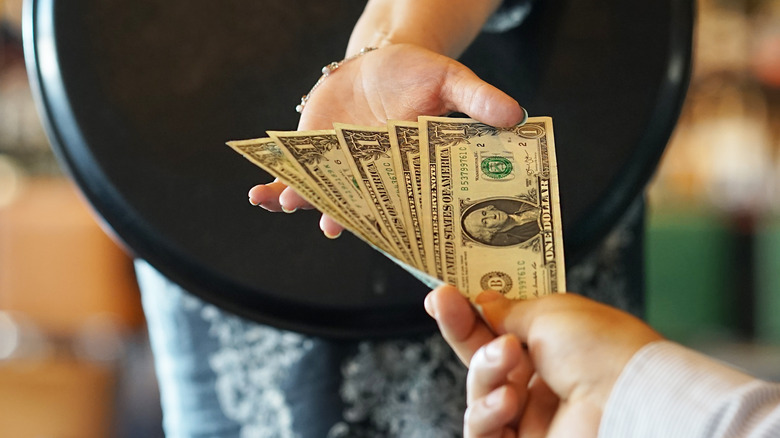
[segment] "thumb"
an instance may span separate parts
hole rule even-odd
[[[523,342],[528,341],[529,333],[533,324],[542,316],[551,312],[566,310],[578,305],[577,301],[583,301],[584,299],[572,294],[554,294],[540,298],[524,300],[509,300],[499,293],[490,290],[480,293],[474,300],[475,307],[480,310],[483,318],[497,335],[509,333],[516,335]]]
[[[519,319],[523,319],[521,310],[516,308],[521,304],[525,304],[525,302],[520,300],[510,300],[506,298],[501,294],[494,291],[488,290],[482,292],[474,298],[473,302],[484,320],[497,335],[502,335],[510,332],[519,337],[521,341],[526,341],[528,328],[526,324],[520,324]]]
[[[528,116],[526,110],[519,105],[517,101],[502,91],[479,78],[476,74],[462,64],[456,62],[454,67],[449,69],[442,87],[441,98],[449,111],[455,111],[463,113],[474,119],[486,124],[499,127],[509,127],[520,123],[524,123]]]

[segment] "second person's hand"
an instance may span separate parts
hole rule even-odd
[[[494,292],[484,292],[475,299],[484,317],[484,321],[478,317],[467,300],[452,286],[443,286],[433,291],[426,299],[426,309],[436,320],[445,339],[470,369],[467,383],[468,405],[465,421],[466,436],[491,437],[547,436],[551,437],[596,436],[604,407],[618,377],[632,356],[648,343],[662,339],[660,335],[639,319],[617,309],[574,294],[560,294],[527,301],[511,301]]]

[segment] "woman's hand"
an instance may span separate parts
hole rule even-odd
[[[525,116],[525,112],[514,99],[479,78],[465,66],[450,58],[412,44],[392,44],[357,57],[345,63],[328,77],[311,95],[302,113],[298,130],[310,130],[331,129],[334,122],[368,126],[384,125],[389,120],[416,120],[419,115],[441,115],[453,112],[460,112],[489,125],[507,127],[519,123]],[[279,181],[253,187],[249,193],[250,202],[271,211],[291,211],[313,208],[303,198]],[[330,237],[339,235],[343,227],[324,214],[319,227]]]

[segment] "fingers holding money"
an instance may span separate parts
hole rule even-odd
[[[447,341],[464,364],[468,366],[477,350],[492,340],[496,337],[491,330],[476,314],[466,298],[454,287],[450,285],[444,285],[435,289],[427,295],[424,304],[427,313],[435,319],[443,336]]]
[[[321,230],[327,238],[333,239],[338,238],[341,234],[345,227],[337,222],[332,218],[326,214],[323,214],[320,220],[319,225]]]
[[[467,382],[468,408],[464,417],[464,428],[467,436],[483,437],[492,436],[517,436],[516,430],[529,397],[528,387],[533,373],[533,368],[526,352],[523,351],[518,340],[510,335],[504,335],[483,346],[475,355],[471,362]]]
[[[279,202],[279,197],[283,190],[284,190],[288,187],[278,180],[274,180],[273,182],[265,184],[260,184],[255,186],[250,189],[248,195],[250,203],[255,206],[259,206],[271,212],[279,212],[283,210]]]
[[[291,187],[288,187],[282,191],[279,196],[279,201],[282,211],[288,213],[292,213],[300,209],[305,210],[313,209],[314,207]]]
[[[271,212],[284,212],[291,213],[299,209],[312,209],[311,204],[303,198],[293,189],[277,180],[270,183],[257,185],[251,188],[248,194],[250,203],[255,206],[259,206]]]
[[[291,188],[280,181],[276,180],[267,184],[260,184],[251,188],[248,195],[250,203],[255,206],[259,206],[268,211],[275,212],[285,212],[292,213],[299,209],[313,209],[312,205]],[[323,214],[320,220],[320,228],[327,237],[333,239],[339,237],[344,229],[344,227],[326,214]]]

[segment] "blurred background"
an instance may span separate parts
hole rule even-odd
[[[760,377],[780,381],[780,78],[780,0],[700,0],[692,83],[681,119],[650,188],[646,242],[648,321],[666,336],[738,366]],[[27,80],[21,46],[21,0],[0,0],[0,437],[162,437],[157,387],[130,256],[107,236],[85,202],[55,162],[38,119]]]
[[[22,0],[0,0],[0,437],[21,438],[162,437],[161,414],[157,386],[131,257],[104,233],[88,205],[57,164],[37,115],[25,70],[21,40],[21,18]]]
[[[649,190],[649,212],[646,239],[648,320],[666,336],[723,359],[767,379],[780,380],[780,196],[780,0],[699,0],[692,80],[682,115]]]

